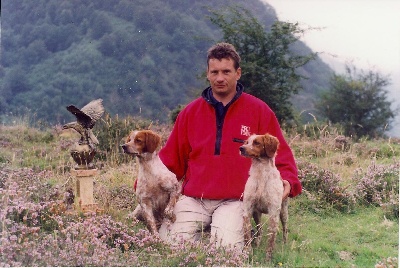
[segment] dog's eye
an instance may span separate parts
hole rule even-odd
[[[135,143],[142,143],[142,140],[140,139],[135,139]]]
[[[254,145],[258,146],[259,145],[261,144],[257,141],[254,141],[253,144]]]

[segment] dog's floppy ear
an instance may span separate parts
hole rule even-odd
[[[275,137],[271,135],[267,134],[266,133],[263,137],[264,147],[265,154],[270,158],[272,158],[274,157],[279,145],[279,140]]]
[[[146,140],[145,138],[146,144],[145,152],[146,151],[152,153],[157,149],[161,142],[161,137],[152,131],[148,130],[144,131],[146,135]]]

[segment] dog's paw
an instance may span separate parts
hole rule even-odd
[[[154,233],[153,234],[155,240],[161,241],[161,238],[159,233],[158,232],[156,232]]]
[[[173,223],[175,222],[176,218],[175,214],[173,213],[173,209],[166,209],[165,212],[165,217],[167,218]]]
[[[267,251],[266,254],[266,261],[269,262],[272,260],[272,251]]]
[[[173,224],[176,220],[176,218],[175,214],[172,214],[171,218],[170,219]]]

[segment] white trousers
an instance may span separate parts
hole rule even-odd
[[[217,246],[227,246],[242,249],[244,245],[243,220],[243,206],[242,201],[232,199],[218,200],[214,200],[194,198],[185,196],[181,196],[175,206],[174,211],[177,220],[173,223],[164,221],[159,231],[161,239],[173,244],[178,243],[182,240],[196,241],[200,239],[205,229],[211,226],[211,242],[217,243]]]

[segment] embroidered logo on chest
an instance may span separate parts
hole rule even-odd
[[[250,133],[250,127],[248,126],[241,125],[241,135],[248,136],[248,138],[251,134]]]

